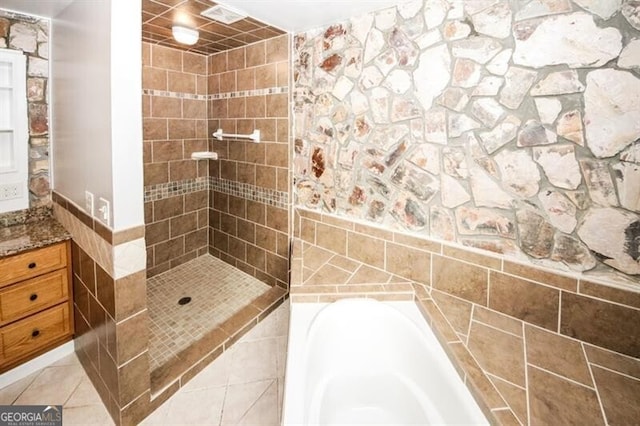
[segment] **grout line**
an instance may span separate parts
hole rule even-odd
[[[585,361],[587,365],[593,386],[594,386],[594,390],[598,400],[599,405],[605,424],[608,424],[606,415],[600,395],[596,386],[596,382],[593,373],[591,364],[588,359],[584,345],[585,344],[580,344]]]
[[[493,325],[489,324],[487,324],[474,318],[472,318],[470,322],[475,322],[484,326],[492,329],[509,335],[517,338],[520,339],[524,340],[524,335],[520,336],[513,333],[512,332],[501,329]]]
[[[487,269],[487,290],[486,303],[485,307],[489,309],[490,299],[491,279],[491,276],[490,269]]]
[[[29,383],[13,400],[10,405],[14,405],[17,400],[25,393],[42,373],[45,369],[46,367],[37,372],[37,374],[32,375],[34,376],[32,380]],[[25,379],[29,377],[28,375]]]
[[[529,382],[528,367],[527,344],[525,330],[526,324],[523,320],[521,323],[522,333],[524,362],[525,384],[526,410],[527,417],[526,422],[528,426],[531,426],[531,411],[529,393],[530,393]]]
[[[640,378],[629,375],[612,369],[593,362],[591,362],[587,360],[587,363],[591,365],[595,366],[601,369],[606,370],[610,372],[615,374],[620,375],[629,379],[640,382]]]
[[[62,405],[63,407],[64,408],[74,394],[78,389],[82,383],[82,379],[81,378],[67,398]],[[93,385],[90,379],[88,379],[92,386],[94,386]],[[82,406],[86,406],[90,404],[84,404],[86,405],[82,405]],[[83,371],[84,373],[84,368]]]
[[[578,385],[582,387],[590,390],[595,391],[595,387],[591,387],[589,386],[569,378],[562,375],[554,372],[533,364],[529,363],[526,365],[539,370],[563,380],[567,381],[573,384]]]
[[[556,333],[561,334],[561,329],[562,311],[562,307],[563,291],[560,291],[558,299],[558,316]]]

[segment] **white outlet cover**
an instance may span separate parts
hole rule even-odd
[[[100,197],[98,201],[98,205],[97,210],[98,211],[97,218],[108,226],[110,223],[110,202],[104,198]]]

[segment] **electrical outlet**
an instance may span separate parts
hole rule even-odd
[[[0,200],[7,200],[14,199],[22,197],[22,185],[18,183],[14,183],[12,184],[8,184],[0,185]]]
[[[101,221],[107,225],[109,225],[110,221],[110,202],[105,199],[100,197],[98,201],[97,206],[98,213],[97,218]]]
[[[85,191],[85,210],[88,215],[92,217],[94,216],[94,196],[91,192],[87,191]]]

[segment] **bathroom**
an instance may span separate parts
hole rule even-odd
[[[260,10],[243,10],[250,16],[233,35],[207,31],[196,12],[212,2],[191,2],[193,23],[208,40],[208,50],[170,45],[173,1],[71,3],[51,15],[51,88],[45,75],[31,74],[31,81],[49,88],[30,93],[30,207],[44,209],[52,203],[55,217],[71,235],[76,353],[117,423],[136,423],[179,389],[185,380],[218,356],[272,310],[296,303],[330,302],[354,295],[385,300],[415,300],[492,423],[548,423],[552,417],[571,423],[588,415],[596,423],[626,423],[637,417],[638,371],[638,219],[640,191],[638,130],[639,8],[631,1],[426,1],[376,3],[367,11],[348,10],[354,2],[344,2],[345,15],[307,27],[290,27]],[[152,378],[153,354],[147,336],[154,316],[147,293],[153,279],[209,256],[255,278],[264,289],[264,299],[241,307],[223,328],[212,331]],[[43,36],[35,49],[24,48],[36,73],[47,69]],[[86,190],[93,193],[97,204],[108,201],[106,226],[97,207],[93,218],[85,213]],[[210,136],[216,131],[246,135],[260,129],[261,143]],[[191,160],[192,152],[216,152],[218,160]],[[2,20],[2,46],[12,46],[10,28]],[[279,18],[306,25],[278,10]]]

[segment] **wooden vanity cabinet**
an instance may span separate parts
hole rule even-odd
[[[53,348],[73,338],[73,309],[70,240],[6,257],[0,259],[0,373],[8,370]]]

